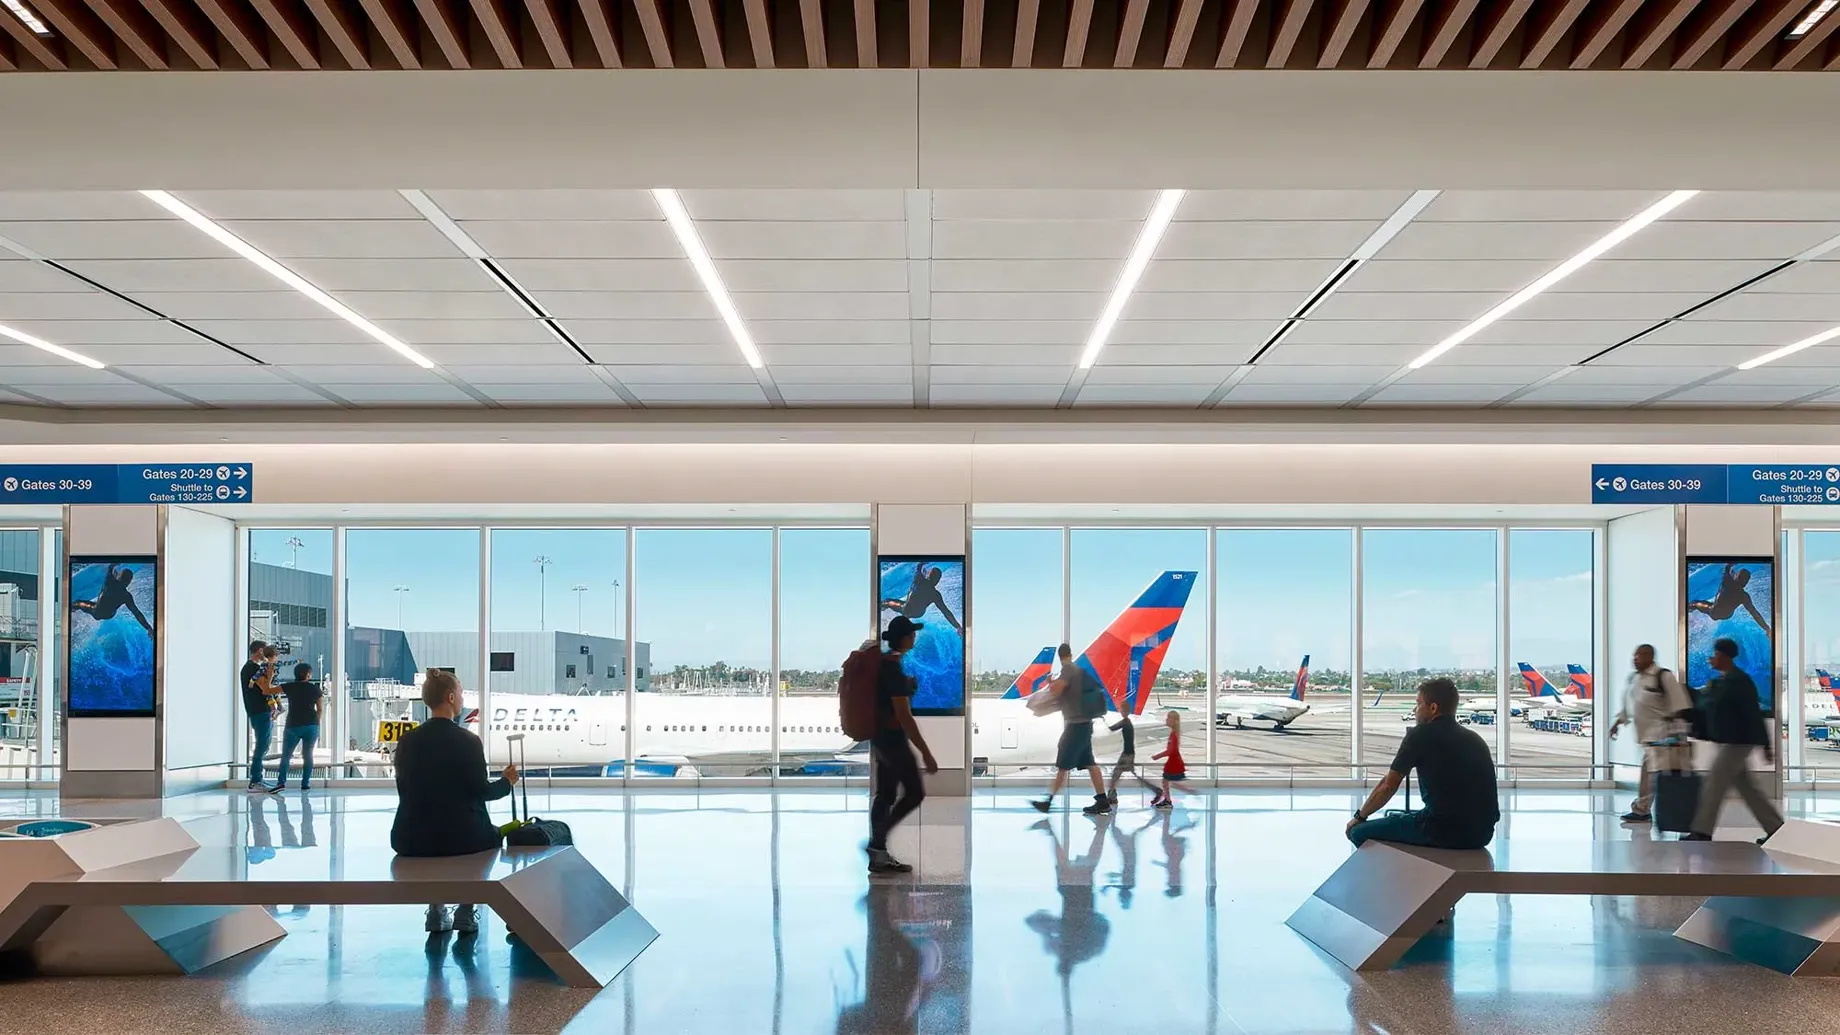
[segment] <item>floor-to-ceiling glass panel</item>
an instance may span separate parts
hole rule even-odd
[[[328,528],[259,528],[249,530],[245,642],[261,641],[278,648],[274,685],[293,679],[295,667],[304,663],[312,668],[307,678],[324,683],[329,679],[333,644],[332,622],[335,593],[333,573],[334,531]],[[323,763],[331,759],[333,746],[342,738],[349,744],[354,736],[374,735],[374,728],[341,729],[337,709],[330,699],[323,701],[316,761]],[[240,691],[232,705],[243,719],[239,764],[249,764],[255,737],[249,723],[249,703],[243,700]],[[282,748],[282,717],[274,718],[264,776],[271,779]]]
[[[40,620],[56,610],[47,601],[40,577],[41,531],[34,529],[0,529],[0,780],[39,779],[38,746],[41,712],[51,705],[45,693],[50,682],[42,677],[46,667],[39,655]]]
[[[388,775],[395,739],[406,723],[426,718],[418,686],[429,669],[451,669],[460,681],[469,711],[478,706],[480,621],[479,606],[481,536],[478,528],[353,528],[346,530],[346,639],[344,685],[349,696],[348,756],[358,763],[350,768],[364,775]]]
[[[1510,712],[1507,724],[1508,758],[1517,778],[1589,778],[1594,734],[1593,703],[1597,673],[1593,673],[1595,533],[1589,529],[1511,529],[1509,534],[1509,654],[1520,676],[1510,682]],[[1619,692],[1620,679],[1604,683],[1604,693]]]
[[[1803,532],[1800,600],[1803,619],[1801,631],[1805,670],[1797,674],[1809,740],[1803,751],[1804,767],[1810,777],[1828,782],[1840,777],[1840,683],[1835,680],[1840,677],[1840,530],[1810,530]]]
[[[1352,760],[1351,654],[1353,589],[1352,528],[1222,529],[1217,532],[1216,685],[1214,736],[1217,771],[1222,777],[1345,777]]]
[[[1437,676],[1452,678],[1461,694],[1460,720],[1471,723],[1494,722],[1498,676],[1497,653],[1497,530],[1491,529],[1370,528],[1363,531],[1363,702],[1362,764],[1370,770],[1384,770],[1393,759],[1412,716],[1417,684]]]
[[[634,775],[659,777],[766,776],[771,770],[772,530],[768,528],[654,528],[635,530],[636,642],[650,650],[651,666],[640,666],[636,674],[647,680],[649,691],[635,695]],[[790,752],[848,748],[833,707],[826,718],[782,723],[782,747]]]
[[[787,528],[780,531],[780,660],[781,721],[788,729],[836,726],[839,716],[837,689],[843,660],[871,634],[873,619],[870,534],[868,528]],[[780,754],[780,775],[866,775],[867,753],[841,759],[832,744],[806,743],[788,739]]]
[[[1030,713],[1023,700],[1054,672],[1053,651],[1063,639],[1064,533],[1060,528],[974,528],[973,534],[970,611],[973,691],[970,708],[973,731],[973,770],[977,775],[1006,775],[1025,767],[1051,767],[1061,727],[1060,715],[1037,716]]]
[[[1072,647],[1082,652],[1121,708],[1135,708],[1137,759],[1144,770],[1154,776],[1162,767],[1150,758],[1168,739],[1163,725],[1172,714],[1180,721],[1182,757],[1191,780],[1208,777],[1206,746],[1210,731],[1206,669],[1207,596],[1204,585],[1209,531],[1204,528],[1073,528],[1070,570]],[[1094,749],[1107,769],[1121,749],[1121,733],[1097,729]],[[1108,726],[1118,720],[1109,714]]]
[[[493,700],[480,725],[493,761],[515,760],[508,737],[519,734],[529,766],[563,775],[617,775],[625,756],[627,656],[625,628],[626,530],[617,528],[500,528],[491,530],[488,663],[486,676]],[[639,665],[648,663],[641,649]]]

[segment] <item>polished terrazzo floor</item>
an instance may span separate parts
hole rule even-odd
[[[1194,795],[1168,814],[1128,798],[1116,817],[1037,816],[1020,790],[931,802],[893,846],[920,867],[913,879],[869,884],[860,865],[866,801],[861,793],[825,790],[694,792],[537,791],[537,812],[571,822],[579,845],[663,933],[629,971],[600,993],[564,987],[507,941],[496,918],[477,939],[423,935],[419,909],[277,906],[286,939],[191,978],[40,980],[0,984],[0,1031],[45,1033],[459,1031],[677,1033],[1331,1033],[1830,1032],[1840,1011],[1840,981],[1793,980],[1670,937],[1694,903],[1687,900],[1476,897],[1460,906],[1449,937],[1427,942],[1397,971],[1353,975],[1282,926],[1286,916],[1348,853],[1341,833],[1353,791],[1231,791]],[[386,844],[394,799],[388,792],[355,790],[257,799],[217,792],[164,803],[208,849],[301,874],[336,873],[344,847]],[[1582,791],[1511,792],[1501,834],[1515,841],[1639,837],[1613,819],[1624,796]],[[118,805],[59,805],[54,795],[0,795],[0,815],[124,814]],[[1827,796],[1792,800],[1791,814],[1840,816],[1840,800]]]

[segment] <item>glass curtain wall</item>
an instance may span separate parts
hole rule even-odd
[[[869,529],[865,528],[784,528],[778,532],[779,646],[777,660],[781,724],[787,727],[834,727],[838,721],[837,687],[844,658],[874,632]],[[781,776],[863,775],[864,765],[839,761],[837,751],[816,750],[789,739],[782,735],[778,771]]]
[[[42,534],[39,529],[0,529],[0,781],[37,779],[46,764],[39,759],[42,720],[49,711],[55,719],[55,698],[44,693],[50,687],[40,655],[42,622],[56,614],[55,599],[41,580]]]
[[[980,528],[972,532],[971,614],[973,765],[975,775],[1006,775],[1024,767],[1052,766],[1060,725],[1059,716],[1034,716],[1021,699],[1004,697],[1026,671],[1030,690],[1057,667],[1051,656],[1043,663],[1042,650],[1053,651],[1065,638],[1065,531],[1058,528]]]
[[[1599,691],[1595,662],[1595,532],[1589,529],[1511,529],[1508,534],[1509,660],[1519,675],[1510,677],[1510,716],[1518,706],[1521,720],[1507,723],[1507,759],[1517,779],[1589,778],[1594,742],[1593,706],[1596,693],[1620,694],[1620,680],[1606,680]]]
[[[1804,775],[1810,779],[1828,781],[1840,776],[1840,684],[1834,681],[1840,674],[1840,531],[1811,529],[1802,531],[1799,598],[1801,615],[1800,632],[1800,673],[1791,683],[1791,698],[1784,705],[1795,708],[1794,691],[1799,689],[1806,731],[1802,754]],[[1791,656],[1792,672],[1797,664]]]
[[[1252,529],[1229,528],[1216,531],[1216,697],[1213,709],[1216,772],[1222,777],[1345,777],[1353,758],[1353,529],[1344,528]]]
[[[276,684],[291,679],[296,664],[312,665],[312,677],[332,689],[334,597],[334,530],[327,528],[251,529],[247,537],[247,588],[244,643],[260,640],[277,648]],[[330,693],[322,711],[320,740],[316,752],[319,760],[331,761],[336,746],[357,732],[342,724],[335,694]],[[244,747],[238,758],[239,765],[247,765],[254,744],[245,704],[239,699],[236,705]],[[272,780],[283,742],[278,723],[271,737],[264,775]]]

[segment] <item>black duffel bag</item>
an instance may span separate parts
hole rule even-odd
[[[564,821],[537,818],[531,815],[528,799],[524,761],[528,757],[523,746],[523,734],[514,734],[507,739],[517,745],[519,756],[519,788],[523,802],[522,818],[519,817],[518,797],[514,796],[512,802],[513,823],[506,833],[506,847],[544,847],[573,845],[572,831]]]

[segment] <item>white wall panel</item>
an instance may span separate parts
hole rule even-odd
[[[1638,644],[1653,644],[1660,664],[1680,673],[1679,610],[1679,553],[1676,540],[1675,513],[1673,507],[1664,507],[1609,521],[1606,540],[1607,646],[1606,672],[1596,682],[1602,693],[1610,696],[1610,715],[1622,706],[1629,659]],[[1640,750],[1633,735],[1626,734],[1611,742],[1610,759],[1617,763],[1638,763]]]
[[[241,750],[233,738],[239,706],[235,676],[237,664],[235,609],[235,524],[226,518],[174,506],[168,512],[164,558],[164,612],[161,619],[165,751],[164,764],[167,770],[229,763]]]
[[[155,769],[155,720],[151,718],[73,718],[68,720],[64,764],[65,770],[79,772],[146,772]]]

